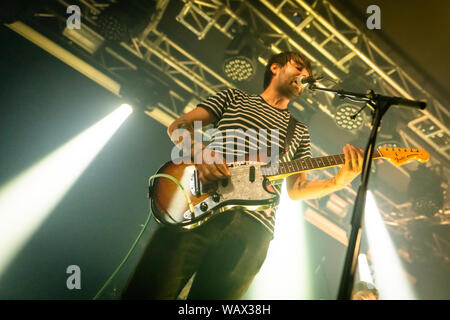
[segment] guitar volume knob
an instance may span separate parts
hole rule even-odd
[[[200,205],[200,208],[202,211],[206,211],[208,209],[208,205],[204,202],[203,201]]]

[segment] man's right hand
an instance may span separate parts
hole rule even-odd
[[[194,160],[195,166],[199,173],[199,177],[200,181],[204,184],[208,184],[221,179],[225,179],[230,177],[231,173],[226,165],[226,161],[222,157],[219,162],[216,155],[215,158],[215,151],[210,150],[204,147],[201,151],[197,152],[194,156]]]
[[[202,183],[210,183],[219,179],[224,179],[230,177],[230,173],[226,165],[226,161],[222,158],[221,161],[213,161],[214,155],[211,158],[211,150],[204,150],[202,146],[202,151],[195,155],[196,149],[192,143],[195,143],[194,134],[194,127],[193,125],[194,121],[202,121],[202,127],[212,123],[216,123],[218,119],[212,112],[203,107],[196,107],[196,108],[176,119],[168,128],[167,133],[171,139],[176,144],[182,142],[178,139],[173,139],[172,134],[175,129],[186,129],[190,134],[191,145],[187,144],[184,146],[193,158],[198,157],[199,161],[194,161],[197,170],[199,171],[199,177]],[[212,160],[206,162],[205,159]]]

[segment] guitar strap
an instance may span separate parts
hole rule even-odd
[[[284,147],[284,154],[286,154],[288,152],[290,143],[291,143],[295,130],[296,125],[297,121],[292,115],[290,115],[285,142]]]
[[[290,117],[287,129],[286,137],[284,145],[284,152],[283,156],[287,156],[286,155],[289,150],[289,147],[293,138],[297,121],[291,114]],[[276,185],[276,182],[271,182],[272,186],[277,194],[280,195],[281,189],[281,184]],[[268,209],[269,211],[272,209]]]

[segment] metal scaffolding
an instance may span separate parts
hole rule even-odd
[[[286,50],[298,50],[310,59],[319,70],[335,81],[340,81],[347,75],[352,64],[365,65],[365,75],[383,85],[384,89],[392,94],[398,94],[409,99],[423,99],[427,101],[427,109],[411,115],[407,127],[413,133],[422,139],[446,160],[450,160],[450,132],[446,124],[450,123],[450,113],[434,98],[358,29],[341,13],[326,0],[317,0],[311,5],[301,0],[261,0],[260,3],[282,21],[285,29],[275,23],[273,19],[257,8],[254,1],[230,0],[183,0],[184,5],[176,18],[178,22],[196,35],[198,39],[203,39],[213,27],[231,39],[233,35],[231,29],[234,24],[251,25],[258,30],[258,40],[269,50],[276,53]],[[109,46],[99,45],[97,51],[90,58],[111,78],[107,81],[103,78],[93,79],[119,96],[121,87],[119,79],[125,77],[124,71],[139,71],[150,75],[149,69],[155,69],[176,84],[183,93],[172,87],[169,92],[169,107],[160,101],[148,107],[146,114],[156,119],[166,126],[173,119],[184,112],[188,100],[193,98],[200,100],[224,88],[233,88],[234,84],[225,79],[216,71],[204,64],[186,49],[179,46],[166,35],[158,30],[158,24],[162,18],[169,0],[158,0],[157,11],[149,20],[147,26],[140,35],[120,44],[123,53]],[[80,0],[80,4],[85,20],[95,26],[97,16],[110,5],[111,1]],[[387,203],[380,211],[389,222],[395,223],[392,212],[404,216],[409,208],[404,204],[396,204],[381,192],[376,191],[374,195]],[[330,117],[334,116],[331,107],[331,97],[326,94],[319,94],[314,97],[320,110]],[[351,204],[356,193],[349,185],[338,196],[343,202]],[[410,143],[416,147],[421,146],[409,131],[402,130],[400,134],[406,143]],[[316,200],[312,200],[307,203],[322,215],[327,215]],[[302,20],[296,24],[292,19],[293,11],[301,16]],[[74,68],[84,73],[87,67],[78,62]],[[312,144],[314,151],[321,156],[327,154],[317,146]],[[449,215],[444,212],[441,216],[445,222],[449,221]],[[285,32],[286,28],[291,30],[294,37]],[[331,176],[331,172],[323,171],[322,175]],[[317,178],[321,174],[312,172],[313,177]],[[259,62],[264,63],[264,58],[260,56]],[[307,49],[303,42],[307,43],[311,50]],[[63,36],[63,30],[58,30],[59,34]],[[69,5],[61,0],[61,5]],[[100,71],[96,75],[104,76]],[[49,46],[46,51],[53,50]]]
[[[182,24],[197,36],[198,40],[202,40],[210,29],[214,26],[216,28],[230,39],[234,36],[230,30],[234,23],[237,23],[241,25],[246,25],[246,22],[234,13],[230,6],[225,4],[218,0],[205,1],[193,0],[183,0],[185,5],[175,19]],[[222,19],[226,15],[226,20]]]
[[[418,111],[421,115],[418,119],[416,112],[408,124],[409,128],[448,160],[450,159],[450,132],[448,126],[450,122],[450,112],[445,107],[410,76],[372,41],[331,4],[325,0],[319,0],[310,5],[304,0],[280,0],[274,1],[260,0],[264,5],[275,14],[298,35],[310,44],[336,67],[342,71],[347,72],[349,66],[357,60],[366,66],[366,75],[376,77],[396,94],[400,95],[408,99],[426,100],[428,109]],[[296,25],[287,13],[297,12],[304,17],[303,23]]]
[[[179,86],[194,96],[201,99],[218,91],[228,87],[232,89],[233,85],[214,71],[205,65],[182,48],[169,39],[166,35],[154,29],[147,37],[140,42],[134,42],[138,44],[135,46],[125,43],[121,43],[122,46],[135,55],[159,70],[171,78]]]

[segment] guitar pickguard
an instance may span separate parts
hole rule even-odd
[[[194,206],[194,215],[188,209],[184,214],[185,220],[192,220],[215,213],[224,211],[237,206],[246,208],[250,210],[260,210],[272,207],[277,202],[278,196],[266,189],[266,181],[261,172],[261,167],[264,163],[254,162],[240,162],[227,166],[232,176],[227,179],[220,180],[213,186],[201,186],[201,190],[207,190],[211,196],[207,198],[201,203]],[[195,188],[196,180],[195,173],[191,176],[190,189],[191,193],[195,195]]]

